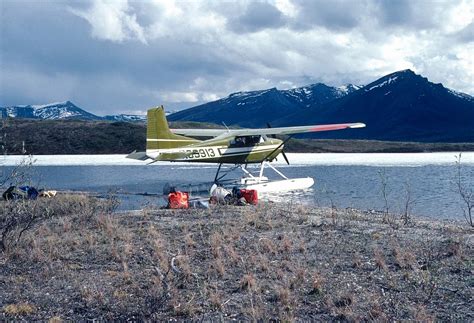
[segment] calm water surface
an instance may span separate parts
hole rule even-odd
[[[331,201],[338,207],[351,207],[367,210],[382,210],[384,205],[381,190],[383,177],[387,184],[388,201],[391,211],[402,211],[408,190],[415,201],[413,208],[413,214],[439,218],[462,218],[461,202],[454,183],[457,168],[453,165],[429,165],[412,167],[343,165],[338,166],[318,165],[296,165],[278,167],[289,177],[312,177],[316,180],[313,188],[302,193],[266,196],[266,199],[290,201],[319,206],[331,206]],[[30,176],[37,187],[58,190],[66,190],[89,191],[101,194],[116,192],[123,202],[121,208],[128,209],[140,208],[147,205],[164,205],[162,194],[164,185],[168,183],[175,185],[200,184],[212,181],[216,170],[215,165],[167,165],[155,164],[148,166],[143,165],[97,166],[35,166],[30,169]],[[474,165],[463,165],[463,181],[469,187],[474,189]],[[1,166],[3,174],[13,170],[12,166]],[[159,195],[144,197],[138,194],[148,193]],[[267,175],[272,175],[270,169]]]

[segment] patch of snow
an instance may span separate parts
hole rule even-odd
[[[34,110],[57,106],[66,105],[67,103],[67,101],[62,101],[64,102],[55,102],[47,104],[39,105],[31,105],[31,106]]]
[[[365,91],[370,91],[376,88],[386,86],[384,85],[388,85],[392,83],[398,79],[398,76],[394,76],[396,77],[390,77],[389,79],[382,82],[378,84],[371,87],[367,90]]]
[[[350,90],[348,85],[345,85],[337,87],[337,89],[343,92],[348,93],[349,89]]]
[[[347,84],[345,85],[344,85],[337,87],[334,88],[335,93],[335,97],[338,98],[342,97],[358,90],[363,87],[351,84]]]
[[[292,165],[298,165],[302,166],[311,165],[340,165],[345,166],[356,165],[380,167],[380,166],[395,167],[416,167],[428,165],[454,165],[456,152],[436,152],[434,153],[287,153],[289,159]],[[474,152],[462,152],[463,165],[470,165],[474,166]],[[280,167],[285,166],[286,162],[281,158],[275,163]]]
[[[339,165],[344,166],[358,165],[379,167],[383,166],[390,167],[417,167],[429,165],[454,165],[456,152],[439,152],[437,153],[287,153],[288,157],[292,164],[288,166],[282,157],[275,164],[283,168],[287,167],[310,166],[312,165],[319,166]],[[46,166],[103,165],[146,165],[148,161],[140,161],[126,158],[126,155],[37,155],[32,158],[35,159],[34,166]],[[24,156],[18,155],[0,156],[0,164],[7,166],[14,166],[19,164],[24,158]],[[158,162],[149,167],[160,167],[160,165],[173,165],[199,168],[204,165],[209,166],[209,164],[201,163],[190,164],[183,162]],[[463,152],[462,156],[464,165],[474,166],[474,152]]]
[[[76,113],[68,111],[61,111],[58,117],[59,118],[65,118],[74,116],[79,114],[80,113]]]
[[[46,108],[39,108],[34,110],[33,113],[36,117],[38,117],[42,119],[51,119],[53,120],[66,118],[74,116],[81,115],[81,113],[77,111],[72,111],[67,107],[50,106]]]
[[[297,88],[299,89],[294,89],[283,91],[284,94],[295,99],[300,102],[303,102],[302,93],[303,92],[302,88]],[[308,96],[309,95],[305,96],[308,97]]]
[[[474,97],[471,96],[467,94],[453,90],[449,89],[447,89],[450,93],[460,98],[466,99],[470,101],[474,101]]]
[[[140,121],[144,120],[148,117],[145,115],[122,115],[125,120]]]
[[[16,117],[17,115],[17,109],[11,107],[7,107],[6,109],[6,113],[8,117]]]
[[[241,92],[232,93],[227,97],[222,100],[229,102],[232,99],[237,99],[235,98],[242,100],[247,100],[259,97],[266,93],[270,92],[271,91],[275,89],[274,88],[270,89],[257,91]]]
[[[142,115],[126,114],[120,114],[118,115],[108,115],[103,118],[105,118],[109,120],[118,121],[145,121],[147,117],[146,115]],[[168,114],[173,113],[171,112],[167,112]]]

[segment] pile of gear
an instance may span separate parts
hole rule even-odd
[[[175,187],[171,187],[168,194],[168,203],[166,208],[173,209],[203,208],[209,208],[209,205],[236,205],[240,206],[251,205],[257,205],[258,201],[258,195],[256,190],[242,189],[235,187],[230,191],[221,186],[213,185],[210,191],[210,196],[209,200],[198,198],[190,199],[188,192],[176,191]]]
[[[43,189],[38,190],[34,187],[30,186],[11,186],[2,194],[3,200],[34,200],[40,197],[53,197],[57,195],[57,191],[47,191]]]
[[[241,206],[250,204],[255,206],[258,202],[258,195],[256,190],[239,189],[238,187],[233,187],[232,191],[230,191],[221,186],[214,186],[211,189],[211,196],[209,200],[210,205],[211,204],[239,205]]]

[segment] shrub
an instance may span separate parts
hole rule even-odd
[[[24,233],[39,223],[44,221],[53,217],[59,217],[67,215],[71,216],[72,220],[77,221],[83,219],[87,220],[94,215],[100,212],[107,212],[109,207],[108,203],[97,199],[81,195],[65,195],[61,196],[57,196],[51,199],[25,200],[16,200],[0,202],[0,252],[4,252],[16,246],[20,241]]]

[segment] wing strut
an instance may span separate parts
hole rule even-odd
[[[278,146],[266,156],[265,155],[264,161],[276,151],[292,138],[292,135],[289,135],[291,136],[287,136],[289,137],[283,141],[282,142],[279,146]],[[282,152],[284,157],[286,162],[289,166],[289,162],[286,156],[283,152],[282,150]]]
[[[214,183],[217,183],[219,174],[222,164],[221,162],[218,167],[218,169],[216,173],[215,180],[214,178]]]
[[[283,149],[281,153],[285,160],[288,165],[290,165],[289,161],[284,151],[283,152]],[[267,126],[268,128],[272,128],[271,124],[268,122],[267,121]],[[274,134],[272,135],[271,136],[271,137],[276,139],[276,135]],[[286,139],[285,143],[287,141]],[[291,136],[290,137],[291,139]]]

